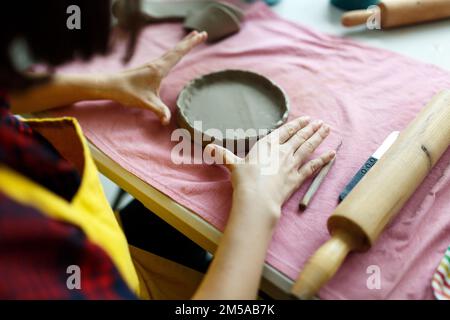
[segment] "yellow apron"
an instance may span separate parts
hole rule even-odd
[[[62,198],[24,176],[0,164],[0,190],[11,198],[18,202],[35,208],[52,218],[70,223],[81,228],[89,240],[102,248],[109,256],[117,268],[122,277],[129,287],[138,297],[146,299],[183,299],[190,298],[201,280],[203,274],[150,253],[128,245],[124,234],[103,192],[96,168],[78,122],[74,118],[64,117],[65,118],[25,120],[31,127],[42,135],[59,151],[62,156],[72,162],[81,174],[81,183],[77,192],[70,202]]]

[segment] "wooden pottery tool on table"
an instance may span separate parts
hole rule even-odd
[[[380,9],[381,25],[381,29],[390,28],[433,21],[448,18],[450,17],[450,0],[383,0],[377,5]],[[348,27],[365,24],[374,13],[372,10],[354,10],[343,14],[341,21],[343,25]]]
[[[337,271],[350,251],[364,251],[369,249],[389,222],[408,200],[443,154],[450,144],[450,90],[437,94],[407,127],[401,133],[395,142],[340,204],[328,220],[327,225],[332,238],[321,246],[306,263],[291,291],[294,296],[303,299],[308,299],[313,297],[325,283],[329,281]]]
[[[300,211],[304,211],[307,207],[319,188],[332,167],[333,166],[336,159],[337,154],[342,144],[342,140],[334,152],[336,152],[335,156],[329,163],[322,167],[318,174],[316,176],[313,180],[310,186],[306,192],[299,205],[299,207]]]

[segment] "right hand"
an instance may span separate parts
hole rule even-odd
[[[329,134],[331,128],[320,121],[310,121],[309,117],[300,117],[284,125],[258,141],[249,152],[245,158],[241,158],[221,146],[210,144],[206,147],[215,160],[220,159],[225,166],[231,171],[234,196],[240,201],[253,204],[263,203],[274,210],[267,210],[275,221],[280,217],[282,205],[302,183],[335,157],[335,151],[328,151],[316,158],[308,161],[310,156]],[[272,165],[269,171],[267,165]]]
[[[159,92],[162,81],[181,59],[186,55],[194,48],[204,42],[207,38],[206,32],[202,32],[192,31],[175,46],[160,57],[141,66],[123,71],[116,74],[106,76],[107,82],[109,84],[108,89],[109,98],[118,102],[125,106],[140,108],[154,112],[160,119],[161,123],[165,125],[169,123],[171,116],[170,110],[161,99]]]

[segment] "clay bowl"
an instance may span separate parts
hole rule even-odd
[[[204,146],[212,142],[222,145],[239,155],[245,154],[258,139],[280,126],[287,120],[289,111],[289,104],[287,96],[281,88],[269,79],[257,73],[241,70],[224,70],[205,75],[190,81],[179,94],[177,101],[177,122],[180,127],[188,130],[193,141]]]

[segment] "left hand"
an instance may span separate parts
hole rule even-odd
[[[239,205],[250,204],[255,211],[257,206],[267,206],[270,217],[275,221],[280,217],[282,205],[303,182],[316,173],[325,165],[334,158],[335,152],[331,150],[326,152],[315,158],[308,160],[311,155],[330,133],[330,127],[319,120],[311,122],[309,117],[300,117],[282,126],[260,140],[255,144],[244,158],[240,158],[224,147],[212,143],[206,146],[206,152],[212,156],[216,162],[222,163],[230,170],[233,189],[233,202],[237,201]]]
[[[110,91],[111,99],[117,101],[125,106],[134,107],[150,110],[156,114],[164,125],[169,123],[171,116],[170,110],[162,101],[159,94],[160,86],[163,79],[178,62],[192,49],[206,40],[207,36],[206,32],[201,32],[193,31],[182,40],[173,48],[157,59],[136,68],[123,71],[109,78],[112,83]]]

